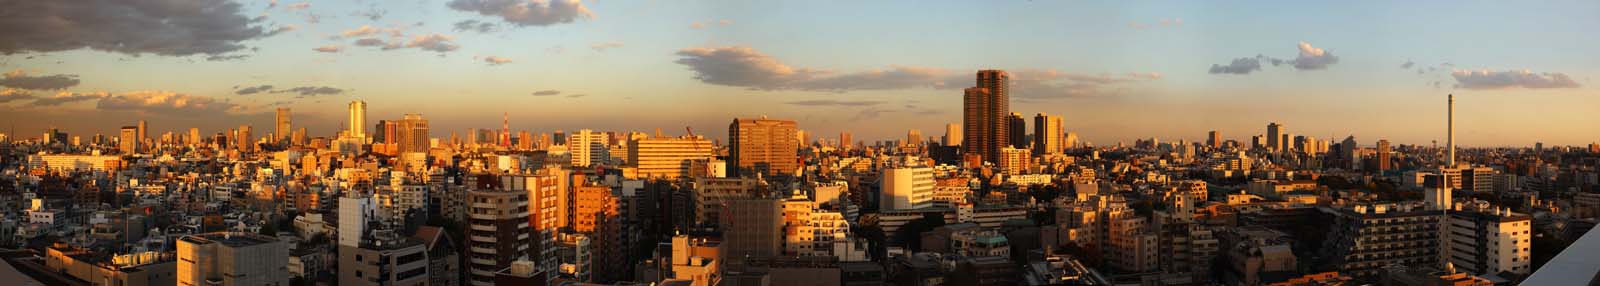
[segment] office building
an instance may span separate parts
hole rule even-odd
[[[398,151],[402,153],[407,152],[427,152],[430,148],[429,122],[419,114],[406,114],[398,124],[397,134],[399,147]]]
[[[916,129],[910,129],[907,133],[907,140],[901,145],[914,147],[917,146],[922,146],[922,134],[920,130]]]
[[[689,175],[692,167],[696,161],[709,161],[712,157],[713,143],[703,137],[696,136],[666,137],[656,136],[629,140],[627,159],[628,165],[637,169],[638,176],[644,178],[657,178],[674,179]]]
[[[1288,134],[1284,133],[1284,126],[1274,122],[1267,125],[1266,145],[1268,150],[1274,152],[1284,152],[1288,142],[1287,142],[1281,138]]]
[[[289,273],[287,267],[289,253],[287,245],[275,238],[253,233],[237,232],[219,232],[185,236],[177,240],[177,286],[247,286],[270,285],[289,285]]]
[[[962,129],[960,124],[951,123],[945,126],[945,134],[942,138],[941,145],[948,146],[957,146],[962,145],[962,141],[964,138],[962,134]]]
[[[599,164],[603,164],[610,158],[608,144],[607,146],[608,138],[604,132],[596,132],[589,129],[582,129],[568,137],[566,144],[570,158],[570,165],[575,168],[587,167]]]
[[[138,132],[139,128],[135,126],[125,126],[120,129],[120,135],[118,139],[119,150],[125,154],[134,154],[139,152],[140,146],[140,140],[138,137]]]
[[[984,161],[994,162],[998,160],[1000,149],[1010,144],[1009,128],[1010,122],[1006,117],[1009,113],[1009,74],[1000,70],[982,70],[977,72],[975,86],[964,90],[963,101],[963,120],[964,130],[963,151],[967,154],[979,154]]]
[[[854,141],[852,141],[852,137],[850,133],[846,132],[841,132],[839,136],[839,148],[846,151],[850,150],[854,146]]]
[[[420,286],[429,285],[429,268],[428,248],[420,239],[402,236],[392,230],[374,230],[359,237],[358,245],[338,245],[338,285],[377,286]]]
[[[935,182],[933,169],[918,162],[916,157],[905,157],[895,167],[887,167],[881,172],[880,193],[880,210],[904,210],[924,208],[932,206]]]
[[[756,119],[746,118],[735,119],[729,126],[729,164],[736,174],[742,176],[752,176],[757,173],[769,176],[780,175],[793,175],[799,170],[797,124],[792,120],[770,119],[764,116]]]
[[[1008,123],[1007,126],[1008,130],[1007,134],[1010,147],[1020,149],[1031,149],[1031,147],[1027,132],[1026,124],[1026,120],[1022,114],[1013,112],[1007,118]]]
[[[1376,147],[1376,158],[1375,156],[1377,172],[1383,172],[1393,170],[1392,161],[1392,153],[1390,143],[1388,140],[1378,140]]]
[[[781,200],[766,198],[755,198],[753,199],[737,199],[727,201],[727,217],[729,221],[723,233],[725,257],[741,261],[745,258],[763,258],[779,256],[783,250],[783,242],[785,238]]]
[[[1063,126],[1063,120],[1061,116],[1048,115],[1044,113],[1038,113],[1034,118],[1034,122],[1035,130],[1033,144],[1033,151],[1035,155],[1058,154],[1063,153],[1063,137],[1064,133]]]
[[[366,102],[360,100],[356,100],[349,103],[348,108],[349,118],[347,135],[352,138],[366,138],[366,134],[365,130],[366,124]]]
[[[1031,166],[1031,151],[1026,149],[1006,147],[1001,149],[998,160],[995,162],[997,167],[1008,174],[1021,174]]]
[[[252,129],[251,126],[243,125],[237,131],[235,145],[239,151],[244,152],[254,151],[256,147],[253,141]]]
[[[276,108],[275,121],[273,139],[273,143],[281,143],[291,139],[292,127],[290,109],[288,108]]]
[[[1223,142],[1219,131],[1212,130],[1208,132],[1207,141],[1207,146],[1213,148],[1220,148]]]

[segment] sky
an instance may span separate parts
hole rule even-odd
[[[291,108],[296,128],[306,127],[312,136],[332,136],[346,124],[345,104],[354,99],[368,102],[368,125],[414,112],[430,119],[434,138],[473,128],[499,128],[504,115],[513,129],[540,132],[586,129],[682,134],[687,126],[699,134],[723,138],[733,117],[792,118],[816,139],[850,131],[858,141],[902,139],[910,128],[938,137],[948,123],[960,123],[961,88],[972,86],[977,69],[1004,69],[1012,75],[1012,112],[1063,115],[1066,129],[1099,146],[1145,138],[1203,141],[1207,131],[1217,130],[1227,139],[1246,141],[1276,121],[1292,133],[1324,139],[1353,136],[1364,146],[1384,138],[1401,145],[1444,142],[1447,93],[1456,95],[1457,142],[1463,146],[1585,145],[1600,140],[1600,100],[1593,77],[1600,74],[1598,1],[1354,1],[1331,3],[1284,1],[724,1],[431,0],[245,1],[0,0],[10,10],[0,17],[0,132],[31,138],[54,126],[74,135],[113,134],[118,127],[148,120],[154,134],[197,127],[209,134],[248,124],[261,135],[271,128],[274,108]]]

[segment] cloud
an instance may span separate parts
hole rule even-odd
[[[327,45],[319,47],[313,49],[314,51],[326,53],[336,53],[341,51],[342,47],[338,45]]]
[[[690,26],[691,29],[703,29],[705,28],[705,24],[701,22],[692,22]]]
[[[1208,72],[1212,74],[1248,74],[1261,69],[1261,63],[1260,63],[1262,56],[1255,57],[1248,57],[1235,59],[1227,65],[1223,65],[1213,64],[1210,68]]]
[[[1415,66],[1415,62],[1408,60],[1399,66],[1401,67],[1399,68],[1405,69],[1409,69]]]
[[[418,48],[424,50],[443,53],[452,51],[461,47],[453,42],[453,37],[440,34],[423,35],[415,36],[410,42],[406,43],[405,47],[410,48]]]
[[[60,92],[51,97],[42,97],[38,98],[29,104],[31,106],[56,106],[68,103],[104,98],[111,95],[106,92],[86,93]]]
[[[372,21],[377,21],[383,18],[388,11],[380,9],[373,7],[368,10],[363,12],[357,12],[351,15],[367,18]]]
[[[537,91],[530,93],[534,96],[550,96],[559,95],[561,92],[557,90],[539,90],[541,91]]]
[[[456,32],[469,32],[487,33],[492,32],[498,29],[498,24],[469,19],[454,23],[453,26]]]
[[[537,1],[515,0],[454,0],[447,3],[447,7],[459,11],[474,12],[481,15],[498,17],[507,22],[520,26],[548,26],[558,24],[570,23],[580,19],[592,18],[593,14],[579,0],[555,0]]]
[[[242,95],[247,95],[259,93],[272,91],[273,87],[272,85],[260,85],[258,86],[250,86],[242,88],[235,90],[235,94]]]
[[[286,5],[285,8],[287,10],[302,10],[309,9],[311,4],[308,2],[300,2],[302,3],[297,3]]]
[[[1213,64],[1207,72],[1211,74],[1247,74],[1260,70],[1264,62],[1276,66],[1289,64],[1297,70],[1320,70],[1338,62],[1339,58],[1329,51],[1315,47],[1306,42],[1298,42],[1298,54],[1296,58],[1288,60],[1260,55],[1253,57],[1244,57],[1235,59],[1227,65]]]
[[[1130,28],[1138,30],[1145,30],[1153,27],[1170,28],[1175,28],[1183,25],[1183,20],[1180,18],[1164,18],[1159,20],[1152,24],[1147,24],[1136,21],[1131,21],[1126,25]]]
[[[151,113],[162,113],[166,114],[175,113],[210,114],[227,112],[235,109],[236,105],[208,97],[200,97],[168,91],[135,91],[102,98],[95,107],[101,110],[126,111],[137,111]]]
[[[1450,74],[1457,82],[1453,87],[1469,89],[1506,89],[1517,88],[1536,89],[1559,88],[1577,88],[1581,85],[1563,73],[1535,73],[1528,70],[1514,71],[1492,71],[1486,69],[1477,71],[1469,70],[1455,70]]]
[[[801,106],[869,106],[878,105],[884,103],[883,101],[858,101],[836,100],[825,99],[821,100],[814,100],[794,101],[788,102],[785,104]]]
[[[758,90],[800,90],[833,91],[888,89],[919,87],[932,87],[942,84],[942,79],[950,73],[941,69],[904,66],[894,66],[887,69],[841,74],[823,70],[791,67],[767,55],[746,47],[721,47],[717,48],[693,48],[680,50],[677,54],[681,57],[674,62],[687,66],[696,74],[694,78],[708,84],[742,87]]]
[[[31,76],[20,70],[16,70],[5,73],[3,78],[0,78],[0,86],[12,88],[35,90],[58,90],[78,85],[81,82],[77,79],[77,75],[64,74],[40,76]]]
[[[346,90],[338,88],[323,86],[302,86],[286,89],[273,90],[271,93],[294,93],[300,96],[336,95],[344,93]]]
[[[12,54],[24,52],[52,52],[85,49],[132,55],[153,54],[164,56],[219,55],[248,49],[243,42],[273,35],[273,30],[257,25],[260,21],[241,14],[240,4],[227,0],[159,1],[90,0],[61,1],[6,1],[5,10],[14,12],[0,18],[0,54]]]
[[[5,103],[7,102],[25,99],[29,99],[33,98],[32,93],[27,91],[17,89],[7,88],[0,91],[0,103]]]
[[[1156,80],[1161,78],[1160,73],[1129,73],[1120,75],[1106,74],[1087,74],[1073,73],[1050,69],[1024,69],[1009,73],[1012,85],[1010,93],[1014,98],[1071,98],[1112,96],[1122,94],[1125,84]]]
[[[1318,70],[1326,68],[1327,66],[1338,62],[1339,58],[1333,55],[1332,53],[1320,48],[1313,47],[1310,43],[1304,42],[1298,44],[1299,53],[1298,57],[1293,60],[1294,67],[1299,70]]]
[[[1183,25],[1183,20],[1180,18],[1173,18],[1171,19],[1161,19],[1158,24],[1165,27],[1174,27]]]
[[[949,89],[966,87],[973,77],[972,73],[957,73],[941,68],[909,66],[894,66],[866,71],[842,73],[818,69],[789,66],[771,57],[746,47],[724,47],[720,48],[695,48],[679,50],[677,63],[687,66],[695,75],[695,79],[708,84],[739,87],[755,90],[792,90],[842,92],[862,90],[881,90],[919,88],[934,88]],[[1024,69],[1012,74],[1013,94],[1019,97],[1054,98],[1114,95],[1118,92],[1112,86],[1144,81],[1156,80],[1163,77],[1158,73],[1090,74],[1071,73],[1047,69]]]
[[[572,94],[565,97],[570,98],[579,98],[587,96],[587,94]]]
[[[490,65],[499,65],[513,62],[511,59],[502,57],[494,56],[488,56],[481,59]]]
[[[733,20],[729,19],[724,19],[717,21],[718,25],[727,26],[731,25],[735,22]]]
[[[362,38],[364,39],[359,39],[354,42],[354,45],[358,46],[369,47],[377,47],[383,50],[389,50],[398,49],[402,47],[399,43],[395,42],[391,42],[376,38]]]
[[[602,43],[598,43],[591,45],[592,49],[598,52],[602,52],[609,49],[619,48],[625,45],[621,42],[606,42]]]

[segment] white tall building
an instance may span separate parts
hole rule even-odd
[[[880,211],[914,209],[923,208],[932,206],[935,182],[933,169],[917,162],[917,157],[909,156],[904,158],[899,166],[887,167],[882,171],[880,186]]]
[[[951,123],[946,125],[945,130],[945,134],[940,143],[945,146],[953,146],[962,145],[963,136],[961,124]]]
[[[567,141],[568,154],[570,155],[571,166],[575,168],[580,167],[587,167],[595,164],[604,163],[609,157],[609,149],[607,145],[607,136],[602,132],[595,132],[589,129],[582,129],[568,136]]]
[[[339,245],[346,246],[358,247],[361,241],[362,235],[366,232],[368,227],[367,222],[375,215],[376,207],[372,198],[363,196],[361,197],[340,197],[338,203],[338,230],[337,234]]]
[[[1459,269],[1477,275],[1486,275],[1507,272],[1525,275],[1531,273],[1531,217],[1501,208],[1494,208],[1484,204],[1462,207],[1451,211],[1446,226],[1445,259]]]
[[[366,136],[365,130],[366,122],[366,102],[359,100],[354,100],[349,105],[349,120],[347,128],[349,137],[358,138],[365,138]]]

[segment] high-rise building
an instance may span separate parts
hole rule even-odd
[[[255,145],[252,141],[253,139],[251,127],[252,126],[244,125],[238,129],[236,137],[236,143],[235,145],[239,151],[244,152],[252,151],[255,149]]]
[[[893,167],[887,167],[881,172],[880,196],[880,211],[918,209],[932,206],[935,183],[933,169],[920,163],[916,157],[905,157]]]
[[[712,144],[709,140],[699,136],[663,137],[655,137],[637,138],[629,141],[627,159],[628,165],[637,169],[639,177],[650,178],[662,178],[673,179],[689,175],[691,167],[695,161],[703,161],[712,159]]]
[[[133,154],[139,152],[140,142],[138,135],[138,126],[125,126],[120,129],[119,143],[118,141],[119,148],[118,149],[125,154]]]
[[[289,285],[289,274],[287,267],[289,252],[285,243],[275,238],[248,232],[218,232],[185,236],[177,240],[177,252],[178,262],[176,269],[178,286],[232,286]]]
[[[430,148],[429,122],[419,114],[406,114],[398,124],[397,133],[399,148],[399,152],[427,152]]]
[[[854,146],[854,141],[852,141],[851,134],[847,132],[841,132],[839,136],[839,149],[848,151]]]
[[[373,134],[373,143],[385,143],[383,144],[394,143],[390,141],[395,140],[394,127],[395,122],[387,120],[380,120],[375,124],[375,128]]]
[[[758,173],[768,176],[781,174],[792,175],[799,169],[798,144],[796,137],[797,124],[794,120],[769,119],[764,116],[760,118],[736,118],[729,126],[729,164],[737,175],[743,176]]]
[[[189,131],[188,143],[192,145],[200,145],[202,140],[200,132],[198,128],[190,128]]]
[[[1383,267],[1390,265],[1412,265],[1435,266],[1440,265],[1441,241],[1441,224],[1444,219],[1444,211],[1427,209],[1423,205],[1401,204],[1374,204],[1343,207],[1334,211],[1331,230],[1316,256],[1325,259],[1316,263],[1326,265],[1341,273],[1356,277],[1370,279],[1377,278],[1383,271]]]
[[[782,244],[784,239],[783,226],[782,206],[780,200],[769,198],[756,198],[752,199],[738,199],[726,201],[728,210],[724,213],[728,222],[723,234],[725,239],[723,246],[725,251],[725,257],[732,259],[776,257],[783,252]]]
[[[146,120],[139,120],[137,127],[138,133],[138,140],[142,142],[144,140],[149,139],[148,132],[148,128]]]
[[[527,199],[527,214],[525,219],[530,235],[528,240],[529,248],[526,252],[529,258],[540,271],[547,273],[556,273],[558,265],[556,239],[561,228],[569,226],[570,220],[569,216],[571,204],[569,201],[572,197],[569,188],[570,173],[559,167],[550,166],[536,171],[531,174],[508,175],[499,177],[501,191],[524,194]]]
[[[1220,148],[1223,143],[1219,131],[1212,130],[1208,132],[1207,145],[1212,148]]]
[[[468,212],[467,254],[467,284],[475,286],[494,286],[494,273],[508,267],[520,257],[526,257],[531,250],[533,238],[529,224],[529,197],[527,192],[512,191],[497,189],[475,189],[467,192]]]
[[[922,134],[920,130],[916,129],[909,129],[907,133],[907,137],[906,141],[903,145],[910,146],[922,146]]]
[[[1284,134],[1283,125],[1273,122],[1268,124],[1267,131],[1266,145],[1269,151],[1276,152],[1283,152],[1286,144],[1288,143],[1281,139]]]
[[[984,161],[994,162],[998,160],[1000,149],[1009,144],[1009,120],[1005,119],[1009,112],[1009,75],[1003,70],[981,70],[977,72],[975,87],[964,89],[963,104],[963,120],[964,130],[963,151],[968,154],[980,154]]]
[[[360,100],[356,100],[349,103],[348,107],[349,117],[348,127],[349,129],[347,133],[349,137],[356,138],[365,138],[366,134],[365,130],[366,124],[366,102]]]
[[[568,137],[566,144],[570,158],[570,165],[575,168],[586,167],[597,164],[603,164],[610,157],[606,134],[602,132],[595,132],[589,129],[582,129]]]
[[[1035,133],[1034,134],[1033,152],[1038,155],[1051,154],[1058,154],[1063,152],[1063,137],[1064,133],[1063,126],[1064,122],[1061,116],[1048,115],[1044,113],[1038,113],[1034,118]]]
[[[1000,149],[999,159],[994,163],[1007,174],[1020,174],[1031,166],[1031,151],[1027,149],[1023,149],[1008,147]]]
[[[291,133],[292,133],[290,108],[277,108],[276,111],[273,139],[274,143],[279,143],[290,140]]]
[[[945,126],[945,134],[941,141],[941,145],[948,146],[957,146],[962,145],[963,138],[961,124],[951,123]]]
[[[1390,142],[1386,140],[1378,140],[1376,147],[1376,164],[1377,170],[1375,171],[1382,172],[1392,170],[1392,158]]]
[[[1448,223],[1445,224],[1447,237],[1444,257],[1457,268],[1478,275],[1488,275],[1506,272],[1524,275],[1531,273],[1531,216],[1513,212],[1508,209],[1495,207],[1482,203],[1459,207],[1449,213]]]
[[[1007,117],[1008,125],[1008,140],[1010,147],[1020,149],[1031,149],[1026,127],[1026,120],[1022,114],[1013,112]]]

